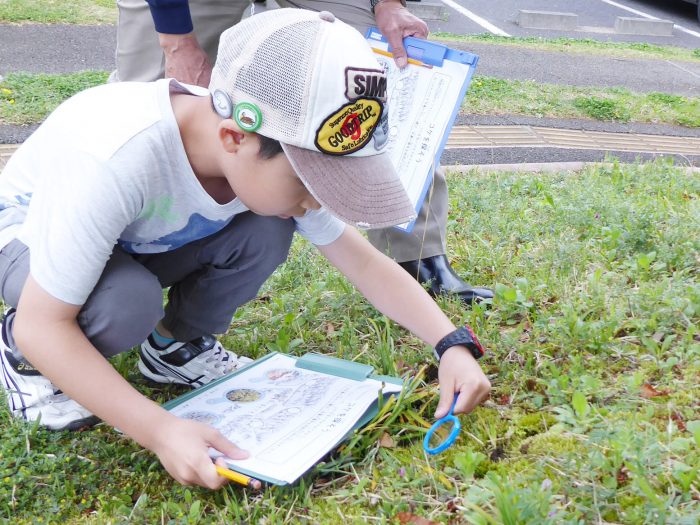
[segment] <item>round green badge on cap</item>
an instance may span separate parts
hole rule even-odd
[[[242,130],[249,132],[254,132],[258,130],[262,123],[262,113],[258,106],[252,103],[246,102],[242,102],[235,105],[233,112],[233,118]]]

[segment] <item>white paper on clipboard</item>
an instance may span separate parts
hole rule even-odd
[[[402,71],[396,66],[392,57],[387,55],[390,46],[376,29],[369,29],[366,39],[375,50],[376,57],[387,73],[387,98],[388,120],[383,119],[374,134],[375,140],[386,137],[386,148],[410,199],[418,213],[430,187],[434,170],[438,162],[478,60],[477,56],[463,52],[457,52],[441,45],[413,38],[404,39],[409,56],[424,65],[409,63]],[[415,221],[394,227],[407,232],[412,231]],[[441,60],[429,59],[436,56],[443,56]],[[458,60],[450,59],[450,54]]]

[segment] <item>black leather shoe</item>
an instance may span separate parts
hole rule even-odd
[[[434,296],[441,294],[456,294],[464,303],[470,304],[494,297],[493,291],[487,288],[472,287],[462,280],[454,271],[445,255],[438,255],[432,257],[398,263],[420,283],[427,286],[428,292]]]

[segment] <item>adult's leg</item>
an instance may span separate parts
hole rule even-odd
[[[237,216],[220,232],[167,253],[135,256],[137,260],[157,276],[163,287],[170,287],[163,325],[169,330],[178,341],[188,341],[206,335],[226,332],[236,309],[256,296],[261,286],[280,264],[287,258],[295,227],[293,220],[286,220],[275,217],[264,217],[247,212]]]
[[[151,81],[164,77],[164,58],[148,5],[144,0],[117,0],[119,15],[117,32],[116,69],[110,76],[110,81]],[[249,0],[193,0],[189,2],[195,34],[200,45],[207,53],[212,64],[215,60],[220,34],[240,20],[249,5]]]
[[[428,285],[432,294],[445,293],[457,294],[465,303],[493,297],[492,291],[484,288],[474,288],[466,283],[454,272],[446,255],[446,228],[449,199],[444,170],[438,166],[433,177],[433,186],[420,211],[412,232],[408,234],[394,228],[368,231],[368,238],[375,247],[393,258],[421,283]],[[297,7],[319,11],[327,10],[334,13],[336,17],[354,27],[363,34],[374,24],[374,17],[370,9],[368,0],[277,0],[281,7]]]

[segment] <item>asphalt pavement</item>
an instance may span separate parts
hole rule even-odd
[[[653,91],[688,96],[700,96],[700,63],[658,60],[603,57],[583,54],[537,50],[479,42],[475,43],[454,43],[449,45],[467,50],[480,56],[477,74],[507,79],[532,80],[536,82],[578,86],[622,87],[639,92]],[[116,44],[116,28],[111,26],[39,25],[0,25],[0,75],[21,71],[36,73],[65,73],[89,69],[109,71],[114,68],[114,51]],[[579,150],[571,148],[515,147],[510,144],[506,147],[452,149],[445,152],[442,160],[447,164],[498,164],[516,162],[556,162],[601,160],[610,152],[625,160],[655,157],[659,152],[626,152]],[[564,119],[542,119],[510,115],[479,116],[461,115],[456,125],[469,126],[501,124],[539,126],[623,133],[643,133],[673,136],[700,137],[700,129],[651,124],[632,124]],[[24,140],[36,127],[0,125],[0,144],[18,143]],[[676,156],[679,162],[700,166],[700,150],[697,155]]]

